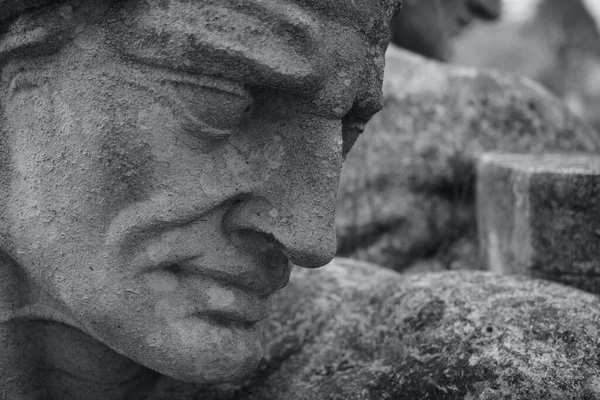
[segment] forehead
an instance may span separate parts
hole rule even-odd
[[[224,75],[237,80],[281,88],[301,87],[313,89],[329,76],[333,65],[341,74],[378,75],[383,65],[383,55],[388,38],[387,9],[376,0],[361,0],[368,6],[361,14],[352,8],[362,1],[254,0],[191,1],[187,0],[133,0],[119,5],[114,10],[116,16],[110,19],[112,36],[110,40],[120,51],[131,57],[153,64],[218,75]],[[374,71],[358,71],[366,69]]]

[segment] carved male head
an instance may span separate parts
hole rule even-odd
[[[334,211],[337,186],[343,155],[364,124],[380,107],[384,53],[388,37],[387,24],[399,0],[214,0],[38,1],[0,0],[1,135],[0,170],[0,249],[18,265],[30,287],[48,294],[45,306],[64,320],[137,362],[170,376],[201,382],[219,382],[240,376],[257,363],[261,352],[258,322],[267,316],[271,294],[287,283],[291,263],[314,268],[327,263],[335,254]]]

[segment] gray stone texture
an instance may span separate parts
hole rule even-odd
[[[436,270],[464,268],[482,268],[477,243],[474,193],[476,160],[484,152],[542,153],[550,151],[573,152],[596,152],[600,147],[600,136],[587,125],[568,111],[562,102],[530,80],[491,71],[455,67],[428,60],[396,48],[389,48],[384,78],[385,108],[369,122],[346,159],[341,178],[336,219],[338,235],[338,254],[379,264],[399,271]]]
[[[212,1],[160,0],[93,1],[0,0],[0,346],[0,398],[100,400],[220,398],[245,399],[386,398],[487,398],[505,396],[554,399],[599,397],[598,335],[600,312],[597,298],[574,289],[543,282],[471,272],[405,276],[377,267],[341,259],[322,271],[297,270],[287,290],[275,294],[288,280],[292,263],[311,268],[328,263],[335,251],[334,210],[344,148],[349,148],[362,123],[379,109],[388,20],[399,2],[392,0],[276,0]],[[422,202],[435,218],[453,210],[448,182],[470,178],[472,154],[487,146],[466,140],[471,133],[493,126],[489,141],[513,149],[512,141],[546,145],[537,135],[544,132],[564,147],[595,150],[596,142],[551,100],[525,82],[487,75],[446,75],[435,65],[418,64],[409,59],[390,66],[390,72],[404,74],[405,100],[387,99],[419,114],[397,118],[393,107],[381,117],[413,133],[428,122],[436,127],[410,150],[419,155],[401,173],[415,195],[412,205]],[[418,240],[438,240],[438,230],[416,228]],[[462,123],[454,113],[473,102],[471,119]],[[438,226],[461,228],[462,218],[441,218]],[[273,303],[274,309],[263,340],[260,328]],[[430,95],[419,99],[414,84],[431,89]],[[385,91],[396,92],[399,81],[390,80]],[[197,386],[248,379],[218,387]],[[443,202],[430,201],[430,193],[440,193]],[[515,118],[520,129],[504,129]],[[464,135],[442,135],[451,128]],[[506,103],[505,88],[515,97]],[[456,104],[456,109],[442,107],[443,102]]]
[[[521,273],[569,284],[600,295],[600,155],[566,154],[527,155],[517,154],[486,154],[480,160],[477,171],[477,217],[479,233],[479,241],[485,262],[492,271],[503,273]]]
[[[177,381],[211,383],[235,380],[254,370],[262,355],[262,336],[258,323],[268,316],[273,294],[287,283],[292,265],[317,268],[331,261],[337,252],[334,221],[337,189],[344,153],[363,124],[380,109],[385,50],[389,40],[389,21],[401,0],[120,0],[0,0],[0,399],[112,400],[141,398],[167,391],[180,394]]]
[[[579,400],[600,398],[600,301],[596,296],[565,286],[545,281],[513,276],[497,276],[490,272],[466,271],[403,275],[370,264],[337,258],[333,263],[320,270],[294,270],[289,286],[276,297],[274,313],[267,322],[267,352],[257,373],[243,385],[205,389],[198,395],[200,399],[279,400],[371,399],[376,400],[471,400],[512,399]]]

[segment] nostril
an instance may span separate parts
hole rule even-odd
[[[268,250],[264,253],[266,266],[271,269],[276,269],[280,268],[280,266],[288,264],[288,258],[278,249],[273,248]]]
[[[277,242],[273,236],[273,235],[250,229],[238,229],[230,232],[231,240],[234,246],[265,254],[278,250]]]

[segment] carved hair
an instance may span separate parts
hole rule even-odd
[[[359,15],[364,15],[365,7],[370,3],[378,3],[387,14],[386,16],[388,20],[402,7],[402,0],[362,0],[351,2],[344,0],[331,0],[325,1],[305,0],[298,3],[319,3],[317,7],[325,11],[329,9],[340,11],[343,9],[347,11],[359,11]],[[58,2],[60,0],[0,0],[0,29],[2,26],[3,22],[16,16],[20,15],[29,10],[42,7],[42,6]],[[357,3],[353,10],[346,4]]]
[[[78,6],[88,0],[0,0],[0,65],[13,54],[32,51],[34,52],[51,53],[70,38],[69,29],[74,28],[75,22],[72,18],[73,9],[69,4]],[[317,15],[339,21],[343,25],[355,27],[376,41],[379,46],[386,46],[388,38],[386,25],[394,14],[401,8],[402,0],[275,0],[271,4],[284,9],[286,3],[307,10],[311,10]],[[258,8],[269,7],[270,2],[259,2],[255,4],[253,0],[202,0],[207,4],[239,3],[240,7]],[[101,0],[101,4],[106,5],[110,0]],[[98,3],[94,2],[94,7],[98,8]]]

